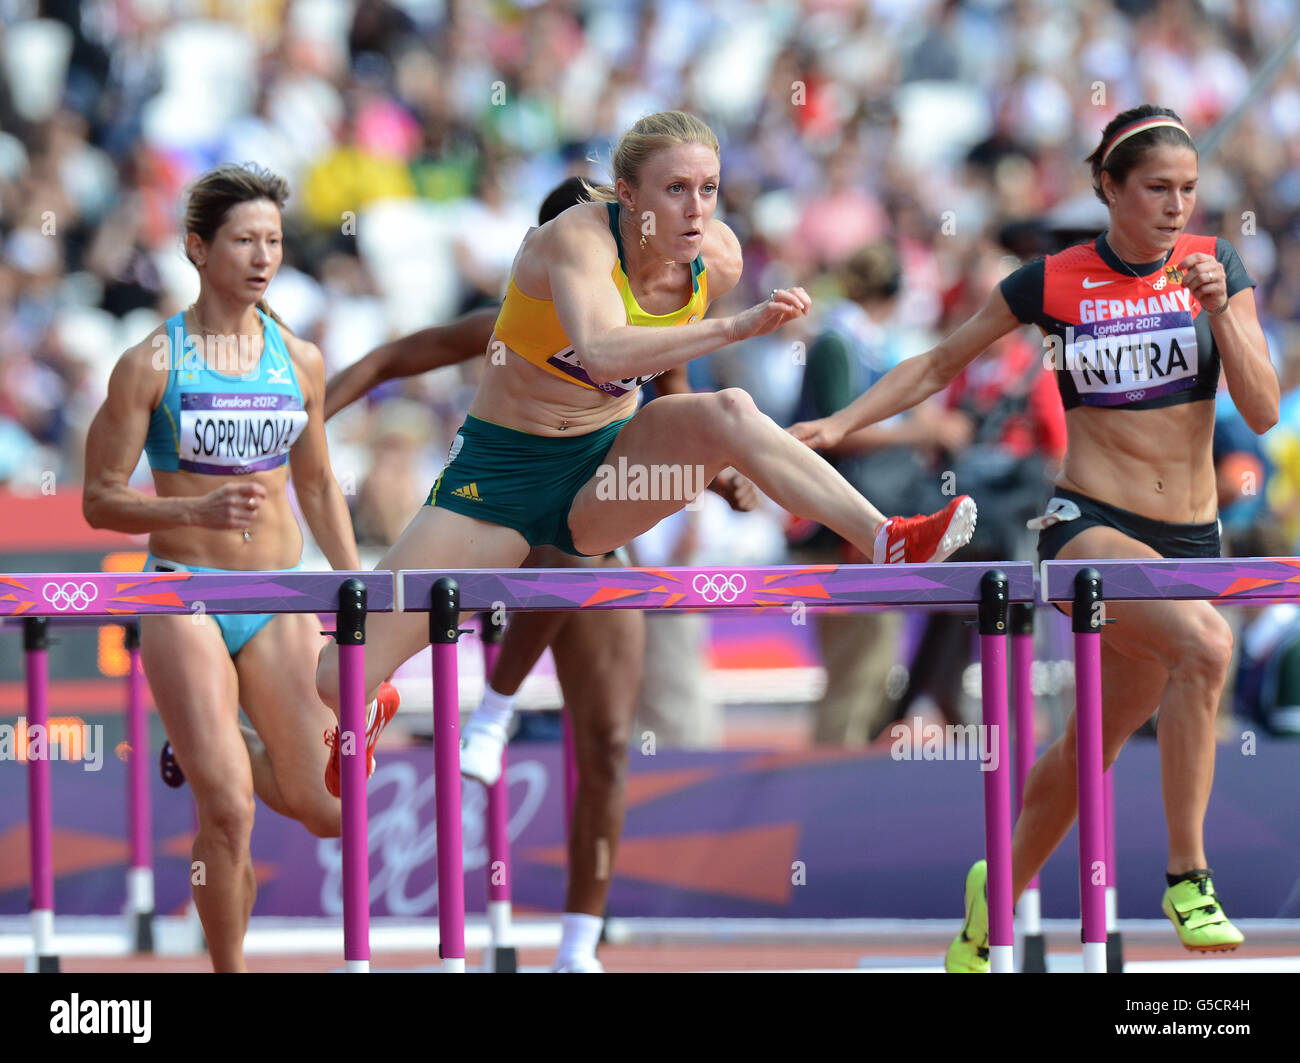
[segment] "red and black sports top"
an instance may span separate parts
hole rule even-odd
[[[1065,410],[1081,405],[1149,409],[1214,398],[1221,361],[1208,318],[1174,267],[1191,253],[1212,254],[1225,270],[1228,297],[1254,284],[1232,245],[1225,239],[1182,234],[1165,261],[1131,266],[1131,273],[1101,237],[1025,265],[1003,280],[999,289],[1019,321],[1040,327],[1045,338]]]

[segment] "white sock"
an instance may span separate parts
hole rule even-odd
[[[603,924],[603,918],[586,914],[565,912],[562,917],[562,937],[557,954],[556,967],[562,967],[582,960],[593,959]]]
[[[498,724],[508,731],[512,719],[514,695],[504,695],[487,686],[480,704],[474,711],[473,719],[482,722]]]

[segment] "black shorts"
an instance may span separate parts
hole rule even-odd
[[[1052,496],[1076,503],[1081,514],[1078,518],[1054,524],[1040,531],[1038,542],[1038,557],[1040,562],[1054,559],[1069,541],[1090,527],[1099,526],[1111,527],[1151,548],[1165,558],[1221,557],[1220,526],[1218,520],[1202,523],[1168,523],[1145,517],[1064,488],[1056,488]]]

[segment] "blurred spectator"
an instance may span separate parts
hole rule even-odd
[[[871,244],[853,254],[838,275],[845,298],[833,302],[822,315],[823,329],[808,351],[797,420],[826,417],[848,404],[902,359],[890,319],[902,281],[898,258],[888,244]],[[886,698],[886,679],[898,653],[903,614],[896,610],[815,613],[814,625],[826,674],[826,690],[815,708],[814,741],[860,747],[876,736],[892,717]],[[915,443],[924,414],[908,414],[855,433],[828,460],[884,514],[911,514],[925,474],[925,463]],[[791,521],[795,559],[809,563],[864,561],[847,542],[826,528],[804,521]]]

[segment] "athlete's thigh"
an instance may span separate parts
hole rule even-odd
[[[1181,648],[1201,632],[1226,629],[1226,622],[1207,601],[1135,601],[1104,603],[1105,617],[1116,622],[1102,625],[1102,642],[1121,655],[1134,660],[1160,663],[1168,669],[1176,663]],[[1057,556],[1056,560],[1107,559],[1155,560],[1161,557],[1155,550],[1111,527],[1094,525],[1067,542]],[[1064,605],[1067,612],[1073,611],[1069,605]]]
[[[568,525],[576,546],[588,554],[600,553],[620,547],[676,511],[702,491],[727,462],[708,454],[706,423],[717,401],[714,395],[675,395],[657,399],[640,410],[619,433],[598,470],[577,493],[569,510]]]
[[[1115,622],[1104,624],[1101,631],[1103,683],[1103,700],[1108,746],[1114,735],[1120,742],[1157,711],[1181,646],[1201,632],[1226,624],[1209,603],[1198,601],[1105,602],[1105,618]],[[1105,559],[1158,559],[1161,555],[1145,544],[1109,527],[1093,526],[1069,541],[1059,553],[1056,560]],[[1069,604],[1063,606],[1068,613],[1073,611]]]
[[[145,616],[141,618],[141,663],[172,748],[200,805],[208,795],[226,788],[252,794],[251,766],[238,727],[238,676],[215,621],[210,616]]]
[[[337,721],[317,695],[315,680],[316,659],[327,638],[320,634],[321,622],[315,614],[279,614],[263,627],[241,650],[234,662],[239,679],[240,704],[268,751],[281,792],[292,801],[291,794],[323,790],[323,770],[330,751],[322,739],[325,731],[334,727]]]

